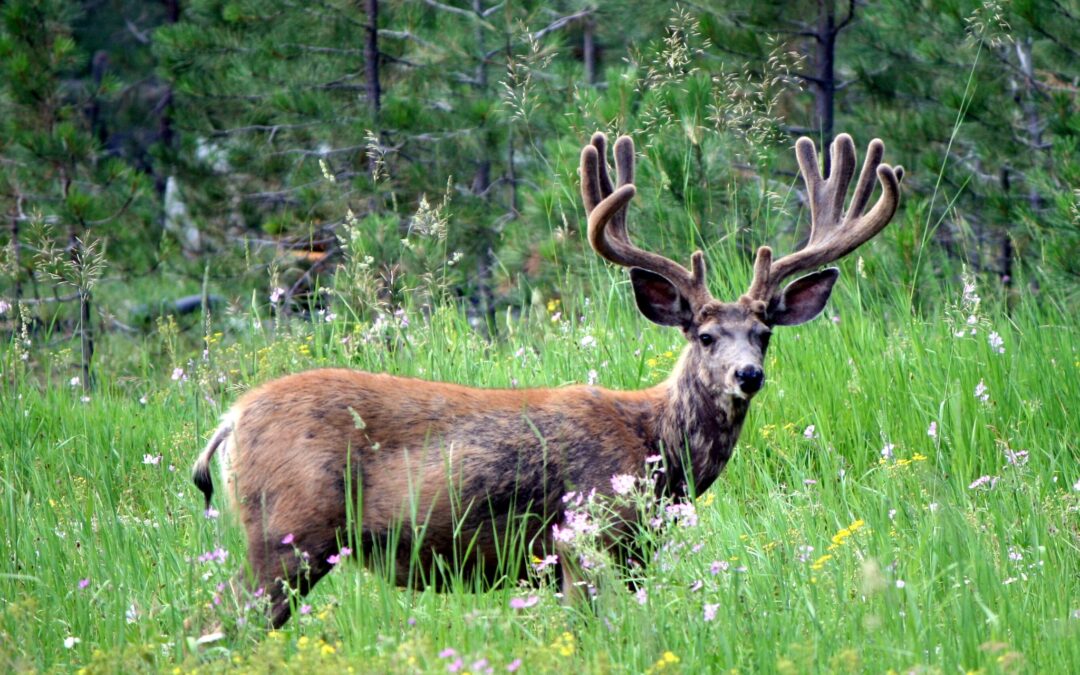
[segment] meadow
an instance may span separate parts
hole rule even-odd
[[[325,313],[312,322],[275,319],[264,297],[187,331],[168,318],[142,343],[113,342],[101,363],[124,363],[123,376],[104,373],[90,394],[72,378],[74,355],[63,340],[39,345],[17,335],[3,348],[0,520],[4,525],[0,575],[0,669],[10,672],[281,672],[676,672],[1077,672],[1080,668],[1080,467],[1078,456],[1080,381],[1077,321],[1047,298],[1026,297],[1010,310],[970,280],[944,289],[936,311],[915,311],[902,284],[868,283],[867,263],[851,260],[824,316],[802,327],[778,330],[765,364],[769,382],[754,402],[735,456],[715,486],[696,500],[697,518],[669,527],[637,593],[617,582],[600,585],[592,606],[563,604],[548,570],[537,571],[538,586],[475,591],[462,584],[449,593],[400,589],[345,559],[297,608],[299,614],[281,630],[269,632],[256,609],[235,603],[225,584],[245,564],[244,542],[227,513],[208,519],[188,469],[222,411],[247,387],[281,374],[330,364],[485,386],[554,386],[587,381],[614,388],[644,387],[664,378],[682,347],[683,337],[650,324],[636,312],[623,272],[595,263],[588,272],[598,296],[579,291],[500,317],[500,338],[483,339],[460,309],[448,304],[381,315],[371,322]],[[748,265],[729,259],[733,279],[717,278],[713,284],[738,288]],[[184,341],[190,332],[205,333],[203,346]],[[225,635],[204,637],[218,623]]]

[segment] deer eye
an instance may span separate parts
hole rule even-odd
[[[710,346],[715,342],[715,338],[711,334],[707,333],[703,333],[699,335],[699,340],[702,345],[706,347]]]

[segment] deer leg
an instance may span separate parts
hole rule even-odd
[[[260,532],[256,537],[249,537],[249,557],[254,585],[265,592],[268,600],[267,614],[273,629],[279,628],[287,622],[291,615],[291,602],[293,593],[298,593],[301,598],[307,595],[317,582],[334,567],[327,558],[340,552],[336,536],[309,536],[295,537],[284,544],[281,537],[268,539]]]

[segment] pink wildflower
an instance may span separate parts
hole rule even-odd
[[[628,474],[619,474],[611,476],[611,485],[616,494],[621,495],[629,494],[634,489],[636,482],[636,477]]]
[[[983,475],[975,480],[969,485],[969,489],[977,489],[988,485],[988,489],[992,489],[1000,478],[997,476]]]
[[[719,603],[715,604],[705,604],[703,613],[704,617],[704,621],[709,622],[713,621],[715,618],[719,607]]]
[[[510,608],[519,610],[528,608],[536,605],[539,601],[539,597],[535,595],[531,595],[525,598],[519,597],[515,597],[510,600],[509,604]]]
[[[541,560],[534,565],[534,569],[539,572],[548,567],[554,565],[558,562],[558,556],[555,554],[548,554]]]

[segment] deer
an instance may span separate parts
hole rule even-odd
[[[884,143],[872,140],[846,212],[843,205],[857,164],[852,137],[840,133],[831,145],[832,175],[823,178],[813,141],[801,137],[794,146],[812,216],[809,238],[803,248],[775,260],[768,245],[757,248],[750,288],[734,302],[717,301],[707,289],[705,255],[699,250],[691,255],[689,269],[669,258],[637,247],[629,238],[626,213],[636,192],[634,141],[623,135],[614,144],[615,184],[607,171],[607,137],[598,131],[580,153],[580,179],[590,245],[601,258],[627,268],[637,308],[651,322],[680,329],[688,341],[667,380],[643,390],[621,391],[586,385],[528,389],[488,389],[344,369],[317,369],[272,380],[246,393],[227,412],[195,464],[192,478],[210,506],[213,488],[209,465],[217,451],[229,504],[245,527],[250,575],[245,584],[266,590],[269,623],[277,629],[290,618],[292,594],[304,595],[333,568],[349,541],[370,561],[380,552],[392,582],[411,587],[440,586],[435,568],[450,561],[461,572],[497,583],[497,576],[525,578],[529,566],[500,566],[499,552],[511,527],[520,526],[528,551],[557,552],[564,594],[579,583],[567,549],[551,534],[565,519],[564,498],[573,493],[611,494],[613,475],[646,476],[648,463],[662,456],[665,471],[650,473],[657,493],[677,502],[709,489],[731,457],[751,401],[765,384],[764,361],[773,327],[800,325],[820,315],[839,276],[837,267],[818,268],[840,259],[879,234],[897,210],[903,169],[882,163]],[[604,545],[617,546],[626,529],[615,528]],[[867,212],[877,177],[882,195]]]

